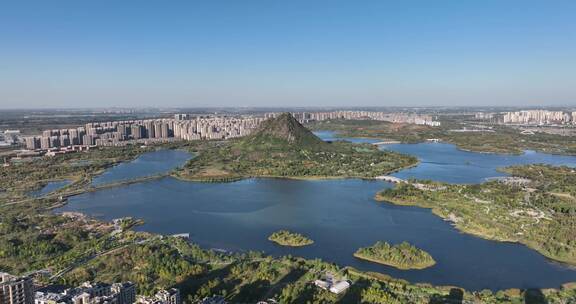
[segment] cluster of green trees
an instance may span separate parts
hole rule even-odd
[[[79,220],[51,213],[48,208],[60,202],[53,198],[30,199],[16,204],[8,204],[35,185],[51,178],[59,179],[80,176],[87,182],[92,176],[113,163],[136,156],[143,151],[135,147],[105,149],[38,160],[30,163],[1,168],[1,184],[5,192],[0,195],[0,270],[16,274],[43,269],[50,269],[53,274],[66,269],[73,269],[62,277],[51,281],[46,277],[36,277],[45,283],[61,283],[71,287],[85,280],[111,282],[130,280],[138,283],[138,293],[153,294],[157,289],[175,286],[180,289],[186,302],[192,303],[204,297],[219,294],[225,296],[228,301],[245,303],[274,298],[281,303],[396,303],[440,303],[444,299],[451,299],[451,290],[444,288],[419,284],[412,284],[377,274],[360,272],[351,268],[343,268],[318,260],[308,260],[289,256],[273,258],[256,252],[240,253],[219,253],[204,249],[179,238],[163,237],[129,230],[119,234],[110,235],[111,227],[96,220]],[[522,303],[529,292],[519,290],[470,292],[461,290],[461,300],[480,303]],[[341,297],[315,287],[311,282],[323,276],[328,272],[353,281],[352,287]],[[543,297],[551,303],[576,301],[576,286],[568,285],[560,289],[542,290]],[[194,144],[192,149],[198,150],[223,144],[216,142]],[[476,193],[482,190],[471,187],[467,193]],[[78,182],[68,187],[82,187]],[[79,160],[88,160],[79,166]],[[562,200],[569,198],[558,196]]]
[[[0,267],[8,271],[17,273],[32,269],[39,269],[50,268],[59,269],[67,266],[73,261],[90,255],[108,246],[113,246],[115,240],[107,239],[105,235],[85,230],[82,224],[70,221],[58,215],[32,213],[28,209],[25,213],[28,217],[19,217],[24,213],[15,214],[0,214]]]
[[[436,214],[453,222],[458,229],[489,239],[520,242],[553,259],[576,265],[576,223],[575,210],[576,202],[575,189],[576,173],[572,168],[541,165],[526,165],[507,168],[503,170],[510,173],[515,177],[530,179],[528,183],[511,180],[489,182],[473,185],[452,185],[446,184],[433,191],[419,189],[409,184],[399,184],[395,188],[384,190],[377,195],[377,199],[403,205],[414,205],[429,208]]]
[[[289,256],[274,258],[255,252],[224,254],[202,249],[177,238],[163,238],[145,244],[135,245],[109,255],[100,257],[66,275],[62,282],[71,285],[87,280],[111,282],[121,280],[130,280],[136,282],[140,293],[153,294],[157,289],[175,286],[181,290],[186,303],[195,303],[206,296],[222,295],[231,303],[253,303],[273,297],[280,303],[449,303],[466,301],[476,303],[523,303],[527,292],[520,290],[470,292],[461,289],[437,287],[424,284],[411,284],[405,281],[392,279],[382,275],[360,272],[351,268],[340,268],[332,264],[317,260],[308,260]],[[336,295],[316,287],[311,282],[322,277],[327,271],[339,277],[345,277],[353,282],[352,287],[343,295]],[[546,299],[576,300],[576,287],[567,285],[564,289],[541,291]]]
[[[4,190],[5,194],[1,201],[7,201],[11,198],[24,198],[29,191],[40,188],[50,181],[67,179],[73,181],[76,186],[80,186],[86,184],[91,177],[100,173],[107,168],[121,162],[133,159],[139,155],[153,148],[142,148],[130,145],[130,146],[91,150],[89,153],[75,153],[30,159],[20,162],[13,162],[10,166],[4,167],[0,167],[0,190]]]
[[[184,170],[178,173],[179,176],[190,179],[213,180],[235,180],[241,177],[267,176],[272,177],[309,177],[316,178],[339,177],[371,178],[389,173],[416,164],[416,158],[389,151],[380,151],[374,146],[366,144],[361,145],[341,142],[326,144],[330,148],[322,151],[305,147],[294,146],[278,141],[278,144],[267,146],[263,145],[251,147],[241,142],[232,142],[222,145],[204,153],[199,153],[199,156],[189,161]]]
[[[133,159],[142,153],[149,151],[156,147],[144,148],[137,146],[127,146],[91,150],[84,153],[76,153],[31,159],[21,162],[14,162],[10,166],[0,167],[0,269],[17,273],[32,269],[52,268],[58,270],[98,252],[111,248],[122,242],[122,237],[110,237],[106,231],[90,228],[91,223],[95,227],[100,226],[98,222],[91,220],[75,220],[51,213],[48,209],[61,203],[56,196],[39,198],[28,197],[29,192],[40,187],[50,181],[68,179],[74,182],[58,192],[81,189],[90,182],[91,178],[116,163]],[[174,148],[179,146],[172,144],[161,146],[165,148]],[[130,226],[138,222],[131,222],[126,225]]]
[[[392,245],[386,242],[378,241],[374,245],[367,247],[359,248],[354,254],[355,257],[362,259],[395,267],[401,269],[423,269],[434,265],[435,261],[429,253],[412,245],[407,242],[403,242],[399,244]]]
[[[271,234],[268,238],[268,240],[272,241],[280,245],[285,246],[299,247],[304,246],[310,245],[314,243],[312,240],[301,234],[285,230],[281,230]]]
[[[246,177],[281,177],[314,178],[346,177],[359,178],[371,178],[417,164],[417,158],[388,151],[380,151],[375,146],[367,144],[355,144],[344,142],[327,143],[321,140],[301,125],[293,118],[289,114],[285,114],[274,120],[267,121],[260,129],[253,134],[242,139],[223,142],[209,143],[210,149],[199,149],[197,157],[189,161],[183,170],[179,171],[175,175],[185,179],[209,181],[235,180]]]

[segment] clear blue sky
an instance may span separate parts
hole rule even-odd
[[[0,1],[0,108],[115,106],[291,106],[496,105],[576,105],[576,1],[572,0],[451,0],[392,1],[284,0],[128,1],[124,0],[72,1],[18,1]]]

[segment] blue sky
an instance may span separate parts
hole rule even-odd
[[[272,0],[148,1],[101,0],[97,1],[22,1],[0,1],[0,108],[44,107],[131,106],[369,106],[498,105],[534,106],[539,105],[576,105],[576,1],[487,0],[477,1],[452,0],[344,1],[334,0],[276,1]]]

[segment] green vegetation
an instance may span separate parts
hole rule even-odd
[[[24,193],[47,180],[69,178],[77,181],[62,192],[81,188],[95,174],[118,161],[130,159],[147,150],[135,147],[109,148],[82,153],[45,158],[0,169],[3,192],[0,198],[0,270],[18,274],[47,269],[52,275],[35,274],[35,278],[44,283],[57,283],[73,286],[85,280],[112,282],[130,280],[138,284],[138,293],[151,295],[159,288],[176,287],[180,289],[185,303],[193,303],[204,297],[217,294],[222,295],[231,303],[252,303],[273,297],[280,303],[450,303],[460,302],[521,304],[526,299],[536,296],[544,298],[550,303],[569,303],[576,300],[576,285],[565,285],[561,289],[539,290],[518,290],[469,292],[461,289],[432,286],[425,284],[413,284],[376,273],[366,273],[317,260],[309,260],[287,256],[274,258],[253,252],[243,253],[220,253],[201,248],[182,239],[126,230],[120,233],[112,233],[114,227],[110,224],[87,218],[77,214],[60,215],[51,213],[50,208],[63,204],[56,197],[28,198]],[[338,296],[309,284],[327,272],[352,280],[352,286],[344,295]],[[218,144],[218,142],[191,144],[191,149],[199,150]],[[127,219],[123,225],[127,229],[136,222]]]
[[[460,230],[489,239],[504,241],[520,242],[538,251],[549,258],[566,263],[576,264],[576,185],[576,173],[573,168],[542,165],[524,165],[503,169],[514,177],[473,185],[453,185],[428,182],[428,189],[416,188],[411,183],[399,184],[394,188],[381,191],[376,199],[402,205],[412,205],[429,208],[437,215],[452,222]]]
[[[59,196],[69,193],[80,193],[87,190],[92,178],[117,163],[134,159],[142,153],[150,151],[158,147],[140,148],[138,145],[100,149],[94,149],[87,152],[67,154],[50,157],[27,159],[0,168],[0,269],[18,273],[26,270],[48,268],[60,269],[95,253],[121,246],[124,241],[122,235],[111,235],[113,228],[110,224],[97,222],[75,214],[64,216],[52,214],[48,211],[63,204]],[[39,198],[30,197],[28,193],[41,187],[48,182],[66,179],[72,181],[72,183],[50,195]],[[123,227],[128,228],[140,222],[137,220],[124,222]],[[179,144],[161,145],[162,148],[177,148]]]
[[[433,303],[505,303],[516,304],[525,303],[525,299],[535,294],[539,295],[552,303],[560,300],[567,304],[576,299],[576,286],[566,285],[562,289],[538,290],[522,290],[514,289],[496,292],[486,290],[479,292],[470,292],[456,288],[430,286],[426,284],[413,284],[374,273],[364,273],[351,268],[340,268],[332,264],[317,260],[309,260],[289,256],[274,258],[254,252],[242,254],[221,254],[202,249],[183,240],[172,238],[154,240],[144,244],[126,248],[107,256],[99,257],[67,274],[61,282],[72,285],[87,280],[96,280],[110,282],[121,280],[130,280],[138,284],[140,293],[153,294],[156,288],[174,286],[180,289],[185,303],[194,303],[207,296],[222,295],[231,303],[252,303],[274,297],[279,303],[416,303],[424,304]],[[327,271],[338,277],[345,277],[353,282],[352,287],[343,295],[338,296],[315,287],[311,282],[322,277]]]
[[[481,132],[454,132],[454,129],[475,128],[464,122],[462,118],[449,119],[443,116],[442,126],[437,127],[366,120],[331,120],[312,123],[306,126],[313,130],[330,130],[338,132],[339,137],[365,137],[399,141],[403,143],[416,143],[423,142],[429,139],[439,139],[445,142],[455,144],[459,149],[470,151],[492,153],[521,154],[526,150],[533,150],[546,153],[576,155],[576,136],[565,136],[540,132],[533,134],[523,134],[520,130],[505,126],[492,126],[492,129]]]
[[[197,150],[198,156],[188,162],[184,169],[176,173],[176,177],[191,180],[214,181],[230,181],[248,177],[328,178],[371,178],[417,164],[417,158],[392,152],[378,150],[375,146],[367,144],[354,144],[343,142],[328,143],[324,142],[298,123],[290,114],[283,114],[276,118],[267,121],[253,134],[239,140],[211,143],[211,149]]]
[[[354,254],[355,257],[370,261],[395,267],[401,269],[423,269],[433,266],[435,262],[431,255],[424,251],[406,242],[394,245],[390,245],[389,243],[379,241],[371,246],[358,249]]]
[[[301,234],[285,230],[281,230],[271,234],[268,239],[269,240],[274,242],[280,245],[285,246],[298,247],[310,245],[314,243],[313,240],[310,239]]]
[[[70,179],[73,183],[66,188],[71,189],[78,188],[88,184],[93,176],[101,173],[106,169],[120,162],[131,160],[143,153],[150,151],[155,148],[141,148],[138,146],[126,146],[106,149],[96,149],[86,153],[76,153],[29,159],[25,159],[19,162],[14,162],[9,166],[0,168],[0,199],[8,201],[9,199],[14,200],[27,198],[27,193],[43,186],[50,181]]]

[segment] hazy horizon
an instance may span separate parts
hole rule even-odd
[[[251,1],[167,2],[116,1],[80,2],[67,0],[55,2],[40,1],[0,3],[0,109],[106,108],[284,107],[398,107],[501,106],[512,107],[576,106],[576,21],[573,17],[576,2],[567,0],[550,2],[530,0],[489,1],[366,1],[361,3],[345,1]]]

